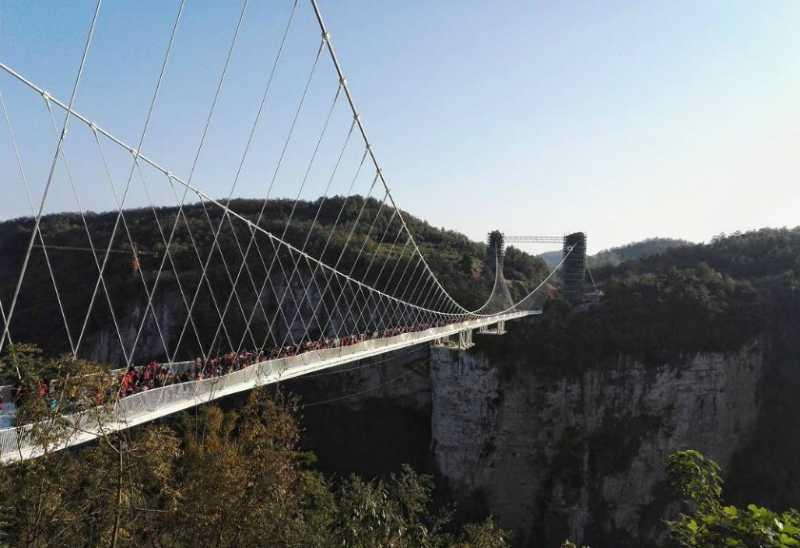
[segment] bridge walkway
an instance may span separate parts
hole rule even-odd
[[[349,346],[308,351],[297,355],[262,361],[225,375],[164,386],[138,393],[119,399],[108,417],[98,420],[98,414],[88,413],[67,416],[72,432],[58,450],[88,442],[110,432],[123,430],[237,393],[311,373],[399,350],[503,322],[540,314],[542,311],[517,311],[494,316],[477,318],[420,331],[383,338],[366,340]],[[43,454],[42,448],[29,443],[25,434],[30,425],[0,430],[0,462],[9,462],[34,458]]]

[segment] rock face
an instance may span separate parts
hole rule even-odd
[[[191,316],[205,345],[215,337],[223,348],[227,348],[228,336],[235,347],[241,341],[245,349],[262,343],[268,327],[275,339],[289,344],[302,339],[308,329],[325,327],[330,336],[343,330],[339,314],[333,313],[333,303],[320,303],[320,288],[324,287],[325,279],[313,281],[308,273],[298,273],[288,285],[283,275],[275,275],[264,285],[270,289],[262,292],[260,302],[244,291],[228,304],[224,295],[218,295],[215,305],[207,292],[200,291]],[[134,363],[142,363],[152,360],[162,360],[175,351],[178,340],[182,340],[182,346],[197,350],[195,328],[187,319],[187,307],[177,289],[164,282],[157,299],[153,300],[152,308],[147,308],[147,300],[141,299],[116,309],[120,336],[110,319],[88,335],[85,347],[86,356],[91,360],[120,366],[125,362],[119,336],[127,352],[135,346]],[[364,322],[383,312],[378,305],[363,312]],[[188,284],[186,288],[187,302],[191,302],[196,286]],[[225,329],[221,326],[219,310],[225,310],[227,304]],[[315,318],[314,324],[307,326],[303,318]],[[244,330],[245,323],[251,327],[249,333]]]
[[[135,345],[138,350],[134,358],[136,363],[142,363],[165,356],[165,345],[169,348],[172,340],[176,338],[182,326],[182,319],[176,312],[178,304],[176,295],[153,303],[152,310],[146,308],[146,303],[139,303],[119,319],[120,336],[111,324],[91,334],[87,340],[87,358],[93,361],[122,367],[125,363],[119,337],[121,336],[126,349],[131,349]]]
[[[537,374],[536,364],[516,358],[492,359],[478,349],[466,352],[434,347],[431,359],[432,403],[432,444],[436,467],[458,499],[478,502],[497,517],[502,526],[513,531],[517,546],[556,546],[566,538],[590,541],[592,546],[645,546],[658,544],[665,512],[664,460],[672,451],[694,447],[715,459],[725,468],[735,451],[749,441],[759,410],[756,388],[763,369],[763,353],[756,342],[733,354],[696,354],[676,363],[653,368],[621,356],[611,367],[586,371],[573,377]]]

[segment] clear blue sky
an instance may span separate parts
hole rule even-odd
[[[400,206],[436,225],[457,229],[478,240],[495,227],[514,234],[556,234],[576,230],[588,231],[592,251],[651,236],[669,236],[701,241],[721,232],[800,223],[800,1],[619,2],[437,1],[319,0],[370,136]],[[178,0],[106,1],[76,106],[100,125],[133,144],[137,140]],[[234,1],[189,0],[144,151],[178,174],[187,176],[240,5]],[[290,1],[251,0],[233,64],[193,181],[217,198],[228,193],[289,8]],[[64,100],[68,98],[94,1],[40,2],[1,0],[0,59]],[[268,107],[235,195],[263,197],[320,38],[307,0],[302,0]],[[0,88],[7,100],[35,195],[40,193],[55,140],[40,99],[2,73]],[[297,190],[337,83],[325,56],[272,195],[287,196]],[[75,125],[66,150],[84,208],[110,210],[112,202],[97,150],[86,129]],[[321,194],[348,128],[347,110],[339,103],[304,192],[306,199]],[[10,147],[5,123],[0,124],[0,219],[29,213]],[[62,166],[47,211],[77,209]],[[145,172],[152,200],[161,204],[176,203],[165,180]],[[343,192],[361,151],[351,145],[332,188]],[[121,188],[127,175],[125,154],[105,143],[115,183]],[[128,205],[149,203],[140,182],[133,184]],[[364,176],[356,189],[363,191],[370,179]]]

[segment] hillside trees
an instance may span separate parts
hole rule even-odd
[[[745,279],[754,281],[781,275],[786,272],[800,270],[800,227],[790,229],[785,228],[777,229],[764,228],[757,230],[716,236],[709,244],[685,245],[666,249],[659,253],[641,258],[637,261],[627,261],[616,267],[608,266],[594,271],[595,277],[603,280],[629,272],[639,274],[661,272],[673,267],[680,268],[697,268],[701,263],[705,263],[722,274],[741,280]]]
[[[604,286],[605,294],[599,305],[589,308],[574,308],[557,299],[546,302],[544,314],[530,325],[509,325],[511,337],[501,345],[506,353],[515,348],[526,353],[537,366],[558,371],[579,371],[598,366],[621,355],[630,356],[649,364],[677,363],[681,357],[693,352],[724,352],[737,350],[760,334],[768,322],[769,308],[765,303],[765,296],[748,281],[737,281],[714,270],[707,265],[701,264],[696,268],[670,268],[661,272],[637,274],[627,272],[611,279]]]

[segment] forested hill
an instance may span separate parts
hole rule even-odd
[[[375,280],[380,269],[372,268],[368,283],[402,294],[402,287],[386,288],[394,264],[405,264],[413,252],[410,245],[404,249],[406,235],[400,235],[400,219],[375,199],[336,196],[323,201],[299,201],[292,214],[294,200],[269,200],[258,225],[280,237],[291,215],[285,240],[324,262],[361,279],[374,253],[376,265],[387,264],[384,275]],[[248,226],[239,220],[223,223],[219,238],[219,249],[212,252],[213,229],[222,221],[222,211],[213,205],[193,204],[184,206],[170,247],[171,261],[166,262],[159,284],[159,295],[177,293],[176,277],[189,291],[197,285],[204,259],[213,252],[208,274],[219,300],[225,298],[230,287],[226,263],[234,275],[242,260],[240,248],[246,248],[252,234]],[[126,210],[111,248],[121,252],[111,254],[104,278],[116,306],[118,300],[127,301],[129,311],[146,303],[139,274],[133,269],[130,239],[135,242],[142,272],[148,284],[152,284],[166,251],[162,234],[168,238],[179,212],[177,207]],[[481,305],[492,289],[493,275],[485,266],[486,244],[472,241],[457,232],[437,228],[406,212],[402,213],[432,270],[452,296],[469,309]],[[77,213],[61,213],[42,217],[41,228],[55,276],[67,313],[77,329],[84,318],[98,273],[91,252],[63,248],[90,248],[81,216]],[[36,333],[50,333],[53,340],[65,338],[51,280],[39,246],[34,251],[15,315],[15,330],[23,340]],[[30,217],[0,222],[0,298],[4,304],[10,301],[34,223]],[[513,249],[505,259],[506,274],[517,297],[536,284],[548,271],[541,260]],[[86,219],[95,249],[105,249],[118,214],[114,212],[87,214]],[[263,203],[258,200],[236,199],[229,204],[232,210],[255,223]],[[108,322],[108,311],[103,298],[98,298],[88,332]],[[256,280],[262,278],[267,269],[256,251],[252,250],[247,259]],[[256,298],[251,281],[242,276],[238,289],[246,306]],[[275,252],[270,240],[262,235],[255,240],[268,265]],[[200,293],[199,313],[208,312],[208,293]],[[293,265],[285,248],[280,249],[284,264]],[[313,268],[301,261],[299,269]],[[362,259],[355,261],[363,244]],[[47,347],[48,341],[36,340]],[[404,283],[412,283],[410,275]]]
[[[607,268],[595,273],[604,277],[611,276],[617,277],[627,273],[649,273],[664,272],[671,268],[696,268],[704,263],[720,273],[737,279],[755,281],[784,276],[796,276],[800,270],[800,226],[792,229],[765,229],[715,236],[709,244],[686,244],[665,249],[659,253],[648,255],[637,260],[620,264],[617,268]]]

